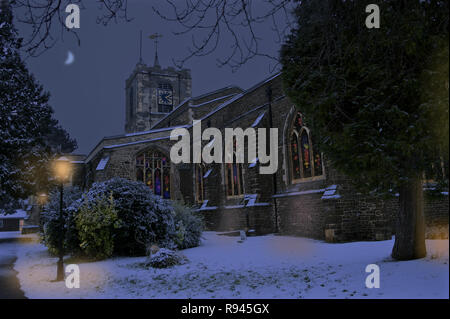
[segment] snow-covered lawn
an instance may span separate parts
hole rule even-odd
[[[3,241],[15,239],[30,239],[35,237],[35,235],[33,234],[23,234],[19,231],[3,231],[5,232],[0,232],[0,242]]]
[[[0,239],[6,239],[19,238],[21,236],[21,232],[19,231],[3,231],[5,232],[0,232]]]
[[[449,298],[449,240],[427,240],[428,257],[420,260],[397,262],[391,260],[389,256],[393,245],[393,240],[377,242],[361,242],[338,244],[331,244],[304,238],[272,235],[249,238],[240,244],[237,237],[220,236],[213,232],[205,232],[203,244],[199,247],[182,251],[191,260],[188,264],[166,269],[144,269],[140,265],[146,257],[130,258],[116,258],[104,261],[79,264],[81,275],[81,288],[68,289],[63,282],[51,282],[56,276],[56,258],[49,257],[46,248],[39,244],[24,244],[18,253],[15,269],[19,272],[21,287],[29,298]],[[382,287],[370,289],[365,287],[366,274],[365,269],[368,264],[377,264],[380,268]]]

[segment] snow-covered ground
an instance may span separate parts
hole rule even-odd
[[[31,234],[27,234],[23,235],[20,231],[3,231],[5,232],[0,232],[0,241],[3,240],[11,239],[26,238],[32,238],[36,235]]]
[[[0,239],[6,239],[19,238],[21,236],[21,232],[19,231],[3,231],[5,232],[0,232]]]
[[[377,242],[361,242],[338,244],[331,244],[304,238],[272,235],[249,238],[240,244],[237,237],[220,236],[213,232],[205,232],[202,246],[182,251],[191,260],[188,264],[166,269],[145,269],[140,265],[146,258],[116,258],[104,261],[79,264],[81,288],[68,289],[63,282],[51,282],[56,276],[56,258],[49,257],[46,248],[40,244],[24,244],[18,253],[15,269],[19,272],[21,287],[29,298],[449,298],[449,240],[427,240],[428,255],[426,259],[398,262],[389,258],[394,240]],[[365,271],[367,264],[377,264],[380,268],[381,287],[369,289],[364,285],[368,275]]]

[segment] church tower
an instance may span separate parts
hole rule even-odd
[[[125,132],[130,133],[145,131],[150,130],[152,126],[170,112],[183,101],[191,96],[191,75],[189,69],[185,69],[177,70],[173,67],[163,68],[159,65],[158,53],[156,48],[153,66],[146,66],[141,57],[132,73],[126,81],[125,89],[126,97],[126,109]]]

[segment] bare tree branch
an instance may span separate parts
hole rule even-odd
[[[66,32],[72,35],[76,40],[79,45],[81,43],[76,29],[68,29],[65,24],[65,19],[67,15],[65,11],[68,4],[77,4],[81,10],[86,9],[82,0],[10,0],[10,4],[15,11],[17,21],[30,27],[30,33],[28,37],[23,40],[22,47],[29,56],[38,56],[56,44],[58,40],[63,38]],[[97,22],[106,25],[112,20],[116,22],[120,19],[130,21],[127,14],[128,0],[97,0],[101,12],[97,18]],[[55,36],[59,28],[60,33],[59,37]]]
[[[165,0],[170,13],[163,13],[159,8],[153,7],[154,12],[164,20],[177,23],[181,30],[173,32],[175,35],[192,34],[192,45],[189,49],[189,54],[179,60],[173,60],[176,66],[181,67],[193,57],[205,56],[219,50],[223,56],[217,59],[218,66],[228,65],[234,71],[255,57],[264,57],[274,62],[276,68],[279,63],[278,55],[265,51],[261,45],[263,37],[267,39],[267,34],[258,34],[256,25],[271,23],[270,30],[275,34],[274,42],[281,44],[294,25],[294,20],[291,14],[295,5],[293,0],[261,0],[257,1],[249,0],[186,0],[182,6],[179,0],[176,4],[171,0]],[[224,43],[224,39],[231,39],[231,43]],[[253,14],[256,10],[259,14]]]
[[[159,8],[153,6],[153,11],[161,18],[166,21],[174,22],[180,29],[172,33],[177,36],[190,34],[192,43],[184,57],[173,61],[176,66],[182,68],[185,63],[194,57],[199,57],[218,52],[217,65],[222,66],[228,65],[234,71],[247,62],[257,57],[264,57],[274,63],[273,69],[277,68],[279,64],[278,54],[264,49],[264,41],[271,37],[266,33],[272,33],[274,43],[281,45],[292,28],[295,20],[292,15],[293,9],[296,4],[294,0],[165,0],[161,5],[165,12]],[[75,29],[68,29],[65,25],[65,9],[68,4],[77,4],[82,9],[86,9],[82,0],[9,0],[15,10],[17,21],[30,26],[31,30],[29,35],[23,43],[23,49],[31,56],[38,56],[63,38],[66,32],[75,37],[76,41],[80,44],[80,39]],[[128,0],[97,0],[99,14],[97,18],[97,23],[107,26],[110,22],[127,21],[132,21],[128,16]],[[56,33],[59,27],[60,33],[58,37]]]

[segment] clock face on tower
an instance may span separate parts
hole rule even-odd
[[[173,95],[172,90],[162,89],[158,89],[157,93],[158,99],[158,104],[163,105],[173,105]]]

